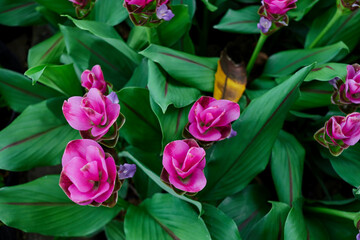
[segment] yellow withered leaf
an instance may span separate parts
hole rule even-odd
[[[215,75],[214,92],[213,96],[217,99],[226,99],[234,102],[238,102],[246,88],[247,80],[246,70],[246,66],[244,62],[237,64],[227,55],[226,49],[222,51],[220,58],[218,62],[218,66],[217,71]]]

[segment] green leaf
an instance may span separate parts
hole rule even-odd
[[[298,142],[294,136],[281,130],[272,150],[271,162],[271,169],[272,175],[278,196],[280,201],[286,203],[291,206],[293,201],[301,197],[301,190],[303,169],[304,165],[305,151],[301,144]]]
[[[160,46],[151,44],[148,48],[139,53],[157,63],[158,63],[164,68],[167,73],[175,79],[189,86],[197,88],[203,91],[213,92],[214,78],[217,65],[217,58],[210,58],[200,57],[167,48]]]
[[[196,10],[196,1],[194,0],[172,0],[171,3],[171,5],[177,5],[181,4],[187,6],[190,17],[191,15],[191,19],[193,18]]]
[[[306,224],[302,211],[302,199],[298,199],[297,201],[294,201],[293,206],[290,211],[286,219],[284,229],[284,240],[308,240],[309,238],[308,231],[306,225]]]
[[[44,86],[40,85],[33,86],[30,79],[18,73],[5,69],[0,69],[0,92],[5,100],[14,111],[20,112],[24,110],[29,105],[38,103],[49,98],[60,96],[62,95],[57,92]]]
[[[210,157],[207,162],[207,185],[200,195],[203,199],[220,199],[230,194],[236,193],[240,191],[259,173],[264,170],[268,162],[271,152],[272,147],[281,128],[287,114],[291,106],[298,97],[298,87],[313,67],[312,65],[297,72],[285,82],[270,90],[260,97],[253,100],[233,125],[233,129],[241,134],[226,140],[217,143]],[[260,145],[261,151],[258,150]]]
[[[150,199],[148,199],[141,203],[138,207],[132,206],[129,208],[125,217],[125,234],[127,240],[146,240],[163,239],[170,240],[174,239],[189,240],[210,240],[211,238],[209,233],[203,221],[188,204],[168,194],[156,194]]]
[[[297,7],[294,9],[290,10],[287,14],[288,14],[290,18],[294,18],[295,21],[299,21],[303,19],[303,18],[312,8],[319,0],[301,0],[296,3]]]
[[[128,158],[139,167],[159,186],[164,190],[174,196],[178,198],[188,202],[192,204],[198,208],[200,214],[202,211],[202,206],[200,202],[193,200],[182,195],[177,194],[174,190],[161,181],[159,175],[157,175],[153,172],[141,162],[133,156],[128,152],[123,151],[118,154],[119,157],[124,157]]]
[[[60,62],[60,57],[63,52],[65,48],[65,44],[63,39],[63,35],[59,32],[42,42],[32,47],[29,51],[28,58],[28,62],[29,68],[30,68],[43,64],[59,64]]]
[[[124,223],[116,220],[113,220],[105,226],[105,235],[106,233],[107,240],[126,240],[124,230]]]
[[[134,182],[135,188],[140,198],[144,200],[151,197],[153,195],[162,191],[161,187],[150,178],[147,173],[142,170],[142,168],[138,168],[132,180]],[[158,153],[151,153],[145,152],[139,149],[132,146],[128,146],[125,150],[131,154],[135,158],[151,171],[155,174],[160,175],[162,168],[162,162]]]
[[[186,5],[173,5],[173,2],[171,8],[175,16],[170,20],[172,21],[166,21],[159,25],[156,29],[161,45],[165,46],[170,47],[180,40],[181,37],[190,29],[191,25],[191,20],[188,9]]]
[[[345,181],[355,187],[359,187],[360,185],[360,161],[358,160],[358,156],[360,152],[360,144],[355,144],[357,145],[351,146],[347,149],[344,150],[344,151],[340,156],[336,157],[333,156],[324,151],[324,155],[328,158],[329,158],[332,166],[338,175]]]
[[[70,59],[81,72],[87,69],[91,69],[94,65],[99,64],[103,71],[105,80],[111,82],[114,86],[116,88],[120,89],[128,80],[131,76],[135,67],[134,63],[127,58],[125,54],[115,48],[102,39],[86,31],[81,30],[77,28],[67,27],[60,24],[60,29],[64,36],[66,48]]]
[[[68,97],[75,96],[83,96],[83,90],[81,87],[80,82],[75,72],[73,65],[69,64],[70,65],[42,65],[28,69],[24,74],[33,80],[33,83],[39,82],[55,90]]]
[[[117,215],[122,208],[126,207],[126,202],[122,201],[113,208],[84,206],[81,206],[74,203],[67,197],[59,186],[59,176],[57,175],[43,177],[34,181],[24,184],[11,187],[5,187],[0,190],[0,220],[10,227],[17,228],[25,232],[30,232],[39,233],[44,235],[70,237],[71,236],[86,236],[99,230],[113,218]]]
[[[122,115],[126,116],[126,122],[120,130],[120,134],[124,137],[127,142],[134,146],[146,151],[159,152],[161,147],[161,136],[160,129],[157,118],[151,109],[149,99],[149,93],[146,89],[131,87],[127,87],[129,88],[124,88],[117,93],[120,103]]]
[[[91,17],[98,22],[101,22],[114,26],[120,23],[126,19],[126,17],[127,19],[129,14],[127,11],[125,7],[123,7],[124,0],[103,0],[101,1],[96,1],[91,16],[90,14],[90,19]]]
[[[130,79],[126,84],[125,87],[137,87],[146,88],[148,84],[148,77],[149,73],[148,66],[148,59],[144,58],[143,58],[141,62],[136,68],[134,71],[134,72]]]
[[[319,48],[311,49],[304,49],[290,50],[277,53],[271,56],[266,63],[263,75],[271,77],[278,77],[288,75],[292,73],[299,68],[316,62],[320,64],[328,62],[340,55],[343,56],[346,52],[346,55],[349,51],[348,47],[342,42],[338,42],[338,43],[331,45]]]
[[[360,11],[354,11],[350,14],[345,14],[339,18],[333,26],[329,30],[319,42],[316,46],[324,46],[336,43],[340,41],[344,42],[348,47],[352,51],[356,47],[359,42],[360,38],[360,28],[357,27],[360,20]],[[337,8],[335,4],[333,4],[331,9],[319,17],[314,20],[306,37],[305,45],[306,49],[313,41],[330,20],[334,14]]]
[[[259,24],[260,17],[258,13],[259,6],[249,6],[239,10],[235,10],[229,9],[224,16],[217,25],[214,26],[214,28],[222,31],[238,33],[253,34],[259,34],[260,30],[257,27],[258,22]]]
[[[34,0],[0,0],[0,24],[11,26],[27,26],[37,24],[43,23],[43,20],[40,13],[35,10],[38,5]]]
[[[315,80],[322,81],[328,81],[333,79],[336,77],[338,77],[344,80],[347,74],[347,64],[339,63],[328,63],[324,64],[316,65],[315,67],[309,74],[304,81],[307,82]]]
[[[162,133],[162,150],[171,141],[179,140],[183,138],[182,134],[185,126],[188,122],[188,114],[191,108],[191,106],[179,109],[171,106],[167,109],[166,113],[163,113],[160,107],[155,103],[153,99],[150,100],[151,107],[153,111],[159,120],[160,126]]]
[[[309,109],[318,107],[322,107],[327,106],[331,104],[331,96],[333,92],[333,87],[328,82],[312,81],[313,82],[308,82],[303,84],[300,89],[301,93],[300,97],[293,106],[292,109],[297,110]]]
[[[169,105],[173,104],[176,108],[180,108],[188,105],[194,102],[201,96],[201,92],[197,89],[184,86],[184,85],[166,77],[153,61],[148,61],[149,74],[148,85],[149,90],[151,96],[154,100],[161,108],[163,113],[165,113]]]
[[[209,11],[213,12],[217,10],[218,9],[217,6],[214,5],[209,2],[209,0],[202,0],[202,1],[205,5]]]
[[[75,15],[75,9],[72,2],[68,1],[58,0],[34,0],[37,2],[41,5],[52,11],[53,11],[59,14],[64,14]]]
[[[78,132],[70,127],[62,115],[61,106],[64,99],[50,99],[29,107],[7,127],[0,132],[0,169],[12,171],[23,171],[28,170],[34,167],[60,164],[62,155],[66,145],[70,141],[80,137]]]
[[[75,25],[82,30],[87,31],[100,38],[115,48],[120,52],[121,52],[121,56],[124,55],[124,57],[128,58],[126,61],[130,60],[133,65],[139,64],[141,60],[141,56],[135,52],[132,48],[127,45],[113,27],[107,24],[99,22],[83,20],[77,20],[68,16],[67,17],[72,20]]]
[[[257,224],[253,226],[252,230],[246,239],[249,240],[255,239],[270,240],[274,240],[283,239],[284,234],[283,231],[284,224],[290,208],[287,204],[276,202],[272,202],[272,208],[269,213],[262,218]]]
[[[223,212],[234,220],[243,239],[246,239],[248,234],[251,229],[270,209],[266,200],[270,198],[268,189],[263,186],[251,184],[247,186],[244,190],[234,195],[228,197],[223,200],[218,207]]]
[[[203,219],[210,233],[211,237],[212,240],[222,240],[226,237],[226,240],[241,240],[240,234],[234,221],[217,208],[213,206],[208,204],[204,204],[204,214],[202,215],[202,219]]]

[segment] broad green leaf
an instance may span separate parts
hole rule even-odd
[[[263,74],[265,76],[274,77],[278,77],[288,75],[292,73],[299,68],[316,62],[320,64],[328,62],[340,55],[342,56],[348,53],[349,51],[348,47],[342,42],[338,42],[338,43],[320,48],[308,49],[286,50],[288,51],[279,52],[271,56],[270,57],[267,62]]]
[[[188,105],[194,102],[201,96],[201,92],[195,88],[188,87],[169,78],[167,78],[154,62],[148,61],[149,76],[148,81],[148,86],[150,93],[150,95],[154,100],[161,108],[164,115],[169,105],[173,104],[176,108],[180,108]]]
[[[0,92],[5,100],[14,111],[20,112],[24,110],[29,105],[38,103],[49,98],[61,96],[58,92],[44,86],[40,85],[33,86],[30,79],[18,73],[5,69],[0,69]]]
[[[305,83],[301,86],[300,91],[301,89],[301,94],[299,98],[293,106],[292,109],[296,110],[300,110],[327,106],[331,104],[331,95],[333,92],[333,87],[327,82],[313,81],[311,82]]]
[[[191,16],[191,20],[193,18],[196,10],[196,1],[194,0],[172,0],[171,3],[173,5],[182,4],[187,6],[188,8],[189,15]]]
[[[233,129],[241,134],[226,140],[217,143],[213,152],[207,163],[207,185],[204,190],[200,193],[203,199],[220,199],[231,194],[234,194],[240,191],[259,173],[264,170],[268,162],[271,152],[272,147],[281,128],[287,114],[291,106],[298,97],[298,87],[313,67],[312,65],[297,72],[285,82],[270,90],[260,97],[253,100],[233,125]]]
[[[325,63],[327,64],[316,65],[315,67],[309,74],[304,81],[306,82],[314,80],[323,81],[328,81],[333,79],[336,77],[338,77],[344,80],[347,74],[347,72],[346,68],[347,64],[339,63]]]
[[[129,14],[127,11],[125,7],[123,7],[124,0],[102,0],[100,1],[96,1],[95,4],[94,8],[90,17],[91,19],[91,17],[98,22],[101,22],[106,23],[112,26],[114,26],[120,23],[126,19],[126,17],[127,19]]]
[[[325,153],[324,153],[330,160],[332,166],[338,175],[345,181],[355,187],[359,187],[360,185],[360,162],[358,157],[360,152],[360,144],[355,144],[357,145],[351,146],[343,152],[340,156],[336,157],[332,156],[331,154]],[[326,148],[324,152],[328,151],[326,150]]]
[[[147,45],[148,43],[148,39],[146,31],[147,27],[141,26],[134,26],[131,30],[128,37],[127,42],[128,46],[137,51],[143,50]]]
[[[32,105],[25,109],[22,114],[18,117],[8,126],[0,132],[0,169],[12,171],[23,171],[31,169],[35,167],[42,166],[55,165],[60,164],[63,152],[68,142],[80,137],[78,132],[70,127],[63,116],[61,108],[64,99],[51,99],[34,105]]]
[[[141,162],[129,153],[130,152],[123,151],[118,154],[119,157],[124,157],[128,158],[140,168],[159,186],[164,190],[174,196],[178,198],[188,202],[196,206],[200,214],[202,211],[202,204],[199,202],[178,194],[172,189],[163,182],[160,179],[159,175],[156,174],[147,167]]]
[[[265,216],[270,209],[266,200],[270,198],[268,189],[263,186],[251,184],[247,186],[244,190],[234,195],[228,197],[223,200],[218,207],[223,212],[234,220],[243,239],[246,239],[247,236],[252,227],[264,216]]]
[[[120,89],[128,80],[130,78],[135,67],[134,63],[127,58],[126,55],[109,44],[104,40],[86,31],[81,30],[77,28],[68,27],[60,25],[61,32],[63,33],[66,47],[69,57],[75,65],[81,72],[87,69],[91,69],[94,65],[99,64],[103,71],[105,79],[114,85],[114,87]]]
[[[294,136],[284,131],[280,131],[280,132],[272,150],[271,162],[271,167],[272,177],[274,181],[275,187],[280,201],[286,203],[291,206],[293,201],[301,197],[301,190],[303,169],[304,165],[305,151],[301,144],[298,142]]]
[[[113,27],[105,23],[98,22],[94,21],[81,20],[77,20],[68,16],[69,19],[72,20],[75,25],[82,30],[87,31],[100,38],[118,50],[124,58],[125,57],[129,59],[123,61],[126,61],[130,60],[133,65],[137,65],[141,61],[141,56],[138,54],[124,42],[120,35],[116,31]]]
[[[175,79],[189,86],[197,88],[203,91],[213,92],[214,77],[217,65],[217,58],[210,58],[200,57],[167,48],[160,46],[151,44],[148,48],[139,53],[155,62],[159,63],[165,70],[167,73]]]
[[[105,235],[106,233],[107,240],[126,240],[124,230],[124,223],[116,220],[113,220],[105,226]]]
[[[148,67],[148,59],[144,58],[143,58],[141,62],[136,68],[134,71],[134,72],[130,79],[126,84],[125,87],[137,87],[146,88],[148,84],[148,76],[149,72]]]
[[[80,81],[77,76],[74,69],[73,64],[67,65],[41,65],[27,70],[24,74],[33,80],[33,83],[39,82],[59,92],[68,97],[75,96],[83,96],[83,89],[81,88]]]
[[[286,219],[284,229],[284,240],[308,240],[309,238],[305,220],[302,211],[302,199],[298,199],[297,201],[294,201],[293,206],[290,210],[290,211]]]
[[[34,0],[0,0],[0,24],[11,26],[27,26],[42,23],[43,21],[40,13],[35,10],[38,5]]]
[[[75,9],[72,2],[68,1],[58,0],[34,0],[37,2],[41,5],[47,8],[52,11],[57,12],[55,13],[62,14],[75,15]]]
[[[262,218],[257,224],[255,224],[246,239],[249,240],[257,239],[268,240],[274,240],[283,239],[284,234],[283,229],[285,222],[287,216],[290,208],[287,204],[276,202],[272,202],[272,208],[269,213]]]
[[[161,147],[161,131],[159,126],[158,121],[155,115],[152,111],[150,105],[149,98],[149,94],[148,90],[142,88],[128,87],[129,88],[124,88],[117,93],[120,103],[122,113],[126,118],[125,124],[120,130],[120,134],[125,138],[127,142],[134,146],[146,151],[153,152],[159,152]]]
[[[151,107],[158,119],[162,133],[162,150],[171,141],[179,140],[183,139],[182,134],[185,126],[188,122],[188,114],[192,106],[190,106],[183,108],[177,108],[170,106],[164,114],[160,107],[155,103],[153,99],[150,100]]]
[[[28,57],[28,62],[29,68],[30,68],[43,64],[59,64],[60,62],[60,57],[63,52],[65,48],[65,44],[63,39],[63,35],[59,32],[42,42],[34,46],[29,50]]]
[[[212,240],[222,240],[226,237],[226,240],[241,240],[240,234],[234,221],[217,208],[213,206],[208,204],[204,204],[204,213],[202,216],[202,218],[206,225],[210,233],[211,237]]]
[[[142,169],[138,167],[136,173],[132,179],[137,192],[142,200],[149,198],[153,195],[162,191],[161,187],[148,176]],[[139,149],[132,146],[128,146],[125,150],[131,154],[135,158],[156,175],[160,175],[162,168],[162,162],[158,153],[151,153],[145,152]]]
[[[357,27],[360,20],[360,11],[354,11],[350,14],[346,14],[340,17],[324,36],[319,42],[316,46],[324,46],[336,43],[340,41],[344,42],[351,51],[356,47],[359,42],[360,38],[360,28]],[[322,15],[314,20],[306,37],[305,45],[306,49],[313,41],[326,25],[330,20],[334,14],[336,10],[336,6],[337,5],[333,4],[332,8]]]
[[[39,233],[44,235],[68,237],[73,236],[85,236],[100,230],[106,224],[119,213],[122,208],[126,207],[126,202],[121,199],[120,203],[113,208],[84,206],[77,205],[68,198],[59,186],[59,175],[52,175],[43,177],[28,183],[11,187],[5,187],[0,189],[0,220],[8,226],[20,229],[25,232],[32,232]]]
[[[320,220],[319,220],[315,218],[307,217],[305,218],[306,222],[306,227],[308,231],[308,235],[310,240],[329,240],[330,238],[328,233],[326,229],[323,225]]]
[[[156,29],[161,45],[165,46],[170,47],[180,40],[181,37],[190,29],[191,25],[191,19],[186,5],[172,5],[172,10],[175,15],[170,21],[165,22],[158,26]]]
[[[202,219],[198,217],[197,213],[185,202],[168,194],[155,194],[151,199],[147,199],[138,206],[132,206],[129,208],[125,217],[125,234],[127,240],[164,240],[180,239],[183,240],[210,240],[211,238],[209,233]]]
[[[259,6],[249,6],[239,10],[235,10],[229,9],[225,15],[218,24],[214,26],[214,28],[222,31],[238,33],[253,34],[259,34],[260,30],[257,27],[260,17],[258,13]]]
[[[319,0],[301,0],[296,2],[297,7],[296,8],[289,11],[288,10],[287,16],[288,14],[290,18],[294,18],[295,21],[299,21],[303,19],[303,18],[312,8]]]

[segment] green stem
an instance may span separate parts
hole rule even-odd
[[[347,212],[339,210],[333,209],[324,208],[320,207],[309,207],[305,206],[304,209],[306,211],[316,213],[320,213],[333,216],[344,218],[349,220],[354,221],[355,217],[356,217],[357,213],[353,212]]]
[[[153,33],[152,28],[148,27],[146,27],[147,38],[149,43],[150,44],[151,44],[153,40],[152,39],[152,35]]]
[[[249,76],[252,70],[259,53],[261,50],[268,36],[265,35],[261,33],[260,37],[258,41],[255,49],[253,53],[247,66],[247,75]]]
[[[314,48],[324,36],[338,20],[342,15],[343,14],[341,9],[337,8],[336,12],[335,13],[330,21],[326,26],[315,39],[309,46],[309,49]]]

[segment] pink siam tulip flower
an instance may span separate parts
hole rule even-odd
[[[226,138],[230,135],[232,128],[231,123],[240,117],[240,108],[238,104],[227,100],[217,100],[211,97],[204,96],[197,100],[194,104],[191,109],[188,116],[189,122],[187,128],[190,134],[197,139],[203,141],[218,141],[222,140]]]
[[[75,4],[81,6],[79,7],[84,7],[88,4],[89,0],[69,0],[69,1],[74,3]]]
[[[93,137],[94,140],[98,140],[108,132],[110,128],[116,121],[120,113],[120,105],[113,102],[105,96],[96,88],[91,88],[87,94],[83,97],[72,97],[65,101],[62,108],[64,115],[70,126],[77,130],[81,131],[89,131]]]
[[[104,79],[103,73],[100,66],[99,65],[95,65],[92,69],[90,72],[90,70],[86,70],[82,73],[81,78],[81,85],[87,89],[89,90],[92,88],[96,88],[102,92],[104,95],[107,91],[107,84],[105,80]]]
[[[86,139],[82,139],[69,142],[62,157],[62,165],[63,169],[60,176],[60,186],[69,198],[76,203],[80,205],[93,205],[98,206],[110,198],[114,192],[117,172],[115,162],[112,156],[104,151],[98,143],[92,140]]]
[[[151,2],[155,0],[125,0],[126,3],[130,5],[137,5],[143,7],[144,7]]]
[[[356,112],[351,114],[350,114],[345,117],[339,116],[334,116],[329,119],[325,126],[326,133],[330,138],[334,145],[339,145],[344,148],[354,145],[360,140],[360,113]]]
[[[346,97],[352,103],[356,104],[360,104],[360,65],[356,64],[352,65],[348,65],[347,68],[347,73],[346,80],[345,84],[340,87],[340,92],[344,89]]]
[[[297,0],[263,0],[262,2],[265,8],[267,13],[273,15],[284,15],[291,9],[296,8],[296,4]]]
[[[163,157],[163,163],[164,169],[161,177],[163,181],[171,184],[176,188],[186,192],[195,193],[201,191],[205,187],[206,183],[206,179],[203,170],[205,166],[206,162],[205,157],[205,150],[199,146],[195,140],[191,139],[186,139],[184,140],[179,140],[171,142],[165,146]]]

